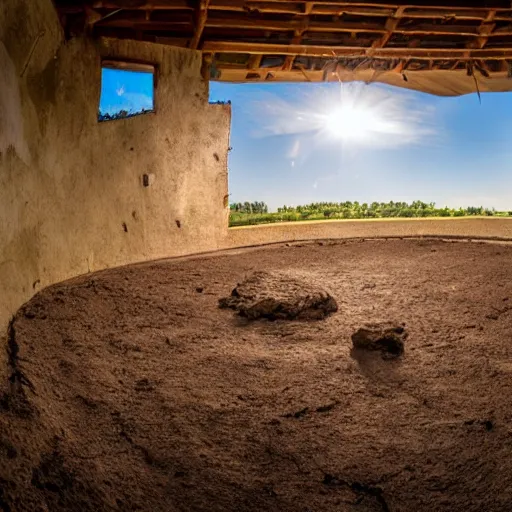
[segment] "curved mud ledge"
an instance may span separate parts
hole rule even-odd
[[[447,219],[421,219],[330,221],[317,221],[263,225],[229,229],[213,243],[204,244],[200,246],[185,243],[175,246],[164,254],[150,251],[144,260],[138,254],[131,257],[125,257],[120,261],[89,268],[89,273],[100,271],[110,268],[180,257],[197,257],[201,255],[221,254],[228,250],[234,250],[293,242],[304,243],[308,241],[370,239],[421,238],[445,238],[466,240],[512,241],[512,219],[504,218],[451,218]],[[32,276],[34,290],[29,290],[20,283],[20,289],[8,289],[4,292],[3,304],[0,308],[0,337],[4,335],[10,317],[34,294],[50,285],[66,281],[82,274],[70,267],[68,272],[62,272],[62,261],[59,272],[49,264],[42,275]],[[80,267],[85,269],[87,265]]]
[[[494,238],[508,240],[512,240],[512,219],[504,218],[470,218],[456,219],[452,218],[442,219],[418,219],[331,221],[273,224],[229,229],[227,241],[230,247],[235,247],[265,244],[273,242],[285,242],[291,240],[326,239],[381,238],[432,237],[456,237],[472,239]]]
[[[512,237],[487,236],[471,237],[464,235],[441,235],[431,234],[429,235],[408,235],[400,236],[396,235],[384,236],[358,236],[347,238],[319,238],[293,239],[280,241],[264,242],[256,244],[225,248],[182,255],[172,256],[143,261],[101,269],[91,272],[74,276],[67,279],[50,284],[37,292],[42,291],[52,286],[62,284],[69,284],[86,276],[99,275],[117,269],[142,267],[168,261],[183,261],[235,254],[252,251],[261,248],[277,248],[285,246],[291,246],[317,244],[343,244],[352,242],[406,240],[414,241],[419,240],[436,240],[449,243],[487,243],[512,244]],[[32,298],[21,305],[18,311],[32,299]],[[11,319],[17,315],[16,311]]]
[[[383,236],[356,236],[348,238],[316,238],[292,239],[279,241],[263,242],[255,244],[232,247],[201,252],[178,256],[173,256],[161,258],[124,265],[114,268],[134,267],[138,267],[152,264],[157,262],[172,261],[184,261],[208,257],[235,254],[260,248],[266,248],[279,247],[291,245],[310,244],[320,244],[324,243],[339,244],[354,242],[395,240],[433,240],[444,241],[448,243],[452,242],[469,243],[494,243],[507,244],[512,243],[512,237],[488,236],[484,236],[472,237],[464,235],[444,235],[428,234],[426,235],[407,235],[401,236],[397,235]],[[65,283],[71,282],[75,279],[90,274],[84,274],[61,282]],[[95,271],[93,274],[105,272],[112,268]]]
[[[219,256],[248,251],[265,247],[277,247],[288,244],[309,244],[326,242],[327,243],[344,243],[354,241],[389,240],[439,240],[451,242],[490,243],[512,243],[512,236],[508,237],[493,235],[480,235],[476,236],[456,235],[424,234],[420,235],[358,236],[342,238],[316,238],[294,239],[257,243],[249,245],[243,245],[183,255],[173,256],[138,262],[101,269],[85,274],[81,274],[44,286],[40,291],[57,284],[71,283],[75,280],[87,275],[99,274],[116,268],[139,267],[165,261],[184,261],[192,259],[215,256]],[[10,324],[18,312],[31,298],[20,305],[18,310],[11,315],[7,324],[0,331],[0,344],[5,347],[8,340],[7,331]],[[2,350],[0,354],[0,381],[5,382],[4,375],[8,375],[4,370],[7,366],[7,352]],[[248,229],[272,227],[274,226],[255,226]],[[246,228],[235,228],[241,230]]]

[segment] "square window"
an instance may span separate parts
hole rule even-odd
[[[103,61],[102,66],[101,91],[98,118],[99,122],[126,118],[154,111],[154,101],[155,69],[152,65],[128,63],[111,61]]]

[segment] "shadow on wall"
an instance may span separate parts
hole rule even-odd
[[[30,154],[28,146],[24,137],[22,107],[18,79],[16,68],[8,53],[2,41],[0,41],[0,68],[2,71],[0,75],[0,155],[9,152],[15,152],[26,165],[30,165]]]

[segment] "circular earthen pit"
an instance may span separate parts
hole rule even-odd
[[[44,289],[16,315],[9,333],[9,379],[0,390],[0,510],[20,511],[83,512],[138,510],[142,512],[366,512],[397,511],[503,512],[512,504],[512,312],[512,247],[487,244],[369,240],[266,248],[192,259],[167,261],[108,270]],[[233,285],[262,270],[274,276],[286,275],[328,291],[340,308],[323,321],[233,321],[232,315],[219,308],[218,298],[230,295]],[[382,361],[379,351],[363,351],[369,357],[351,358],[354,329],[384,319],[397,319],[407,325],[406,355],[393,361]]]

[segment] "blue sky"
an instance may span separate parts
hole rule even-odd
[[[443,98],[377,84],[227,84],[211,82],[210,87],[210,101],[232,101],[231,152],[229,158],[230,202],[264,201],[273,209],[283,204],[294,205],[318,201],[411,201],[417,199],[455,207],[472,205],[490,207],[500,210],[512,210],[512,93],[483,93],[481,105],[476,94],[459,97]],[[357,97],[357,105],[366,104],[365,113],[379,111],[380,118],[392,128],[369,132],[363,141],[351,137],[351,125],[342,130],[346,138],[337,138],[321,128],[340,99],[349,96]],[[377,122],[371,117],[369,124]]]
[[[458,97],[444,98],[377,84],[228,84],[212,82],[210,86],[210,101],[232,101],[231,151],[229,157],[229,189],[231,202],[265,201],[272,210],[284,204],[295,205],[321,201],[412,201],[416,199],[454,207],[474,205],[512,211],[512,93],[483,93],[481,105],[476,94]],[[153,78],[152,73],[128,72],[103,68],[100,111],[111,114],[123,109],[133,112],[152,108]]]
[[[153,74],[148,72],[140,72],[103,68],[102,71],[102,77],[100,103],[100,111],[104,114],[114,114],[122,110],[126,110],[130,113],[140,112],[142,109],[150,111],[153,107]]]

